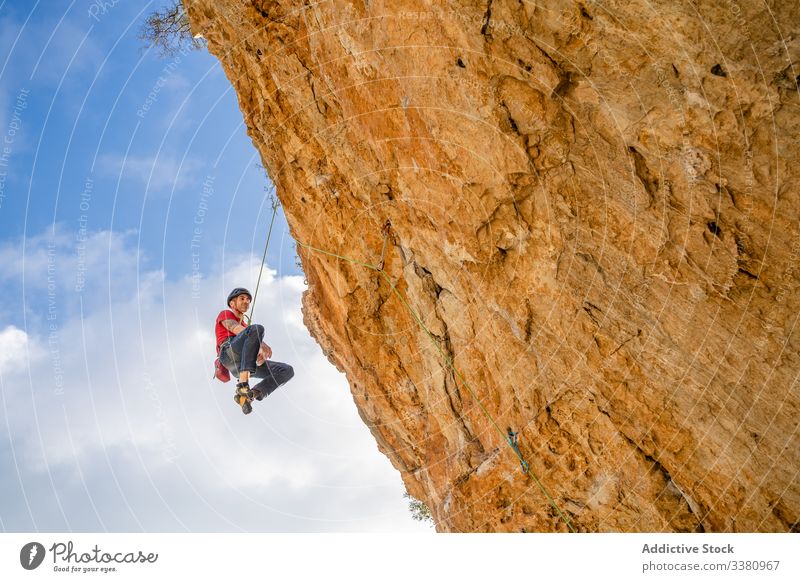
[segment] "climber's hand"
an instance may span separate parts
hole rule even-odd
[[[262,365],[265,361],[271,357],[272,351],[270,347],[266,344],[262,342],[257,358],[256,363],[258,366]]]

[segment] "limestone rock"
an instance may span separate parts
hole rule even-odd
[[[235,88],[250,135],[274,181],[295,240],[375,265],[382,249],[384,222],[391,221],[384,273],[300,247],[309,287],[304,299],[305,321],[332,362],[347,374],[358,410],[411,493],[429,505],[440,531],[566,531],[566,526],[503,439],[507,426],[520,433],[519,449],[560,509],[578,531],[788,531],[800,528],[799,404],[800,223],[800,101],[798,97],[800,4],[796,2],[631,0],[590,2],[506,0],[186,0],[194,32],[202,33]]]

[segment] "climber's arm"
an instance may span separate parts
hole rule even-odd
[[[222,320],[221,325],[227,330],[234,334],[238,334],[246,329],[246,326],[241,325],[240,323],[233,319]]]

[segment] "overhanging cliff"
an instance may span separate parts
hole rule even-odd
[[[383,223],[391,221],[385,272],[434,337],[435,345],[384,279],[373,270],[308,249],[299,250],[310,287],[304,298],[305,321],[331,361],[347,374],[356,405],[381,449],[401,473],[409,492],[429,505],[440,531],[565,531],[565,525],[502,439],[507,426],[520,432],[520,450],[575,529],[585,531],[796,531],[800,514],[799,400],[800,226],[800,102],[798,98],[800,5],[795,1],[751,2],[448,0],[328,0],[185,0],[194,31],[203,34],[236,90],[248,130],[276,186],[294,238],[303,243],[372,264],[381,253]],[[467,385],[498,424],[489,421]],[[467,387],[445,362],[450,357]]]

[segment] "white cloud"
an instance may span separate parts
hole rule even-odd
[[[24,361],[29,350],[28,337],[24,331],[12,326],[8,326],[0,332],[0,374],[4,369],[7,364],[18,365]]]
[[[10,240],[0,244],[0,289],[6,298],[0,305],[0,322],[4,317],[16,322],[23,314],[30,319],[29,326],[33,328],[47,317],[54,318],[56,324],[80,314],[81,310],[90,312],[107,303],[111,295],[119,304],[131,300],[143,289],[142,298],[154,297],[151,288],[162,289],[163,273],[156,270],[139,272],[138,263],[146,263],[147,257],[140,251],[131,250],[130,244],[135,242],[134,232],[118,232],[102,231],[89,233],[83,238],[77,231],[70,232],[60,223],[54,229],[48,228],[43,232],[29,237],[23,241]]]
[[[82,529],[234,531],[429,531],[411,520],[402,497],[402,483],[359,418],[344,378],[330,365],[299,320],[302,279],[264,272],[257,302],[255,319],[264,324],[275,359],[293,364],[297,376],[263,402],[248,416],[242,415],[232,398],[233,383],[223,384],[211,379],[214,355],[213,321],[230,287],[255,285],[260,258],[247,257],[200,281],[200,294],[192,295],[192,280],[167,281],[157,272],[136,273],[135,251],[121,238],[93,235],[86,288],[94,289],[83,315],[59,312],[54,332],[43,317],[40,329],[5,328],[0,334],[0,384],[3,388],[8,436],[0,436],[0,462],[4,475],[14,475],[12,456],[21,472],[18,481],[6,481],[0,488],[0,511],[6,529]],[[126,266],[112,278],[99,267],[112,247],[116,264]],[[33,504],[29,513],[22,497],[48,495],[48,504]],[[110,295],[108,286],[120,284],[138,292]],[[58,296],[76,295],[66,281]]]
[[[180,160],[167,155],[147,156],[142,157],[132,155],[126,156],[111,154],[104,154],[99,158],[97,166],[102,174],[136,181],[142,183],[150,193],[172,192],[180,189],[197,180],[196,176],[203,167],[201,162],[192,158],[187,158]]]

